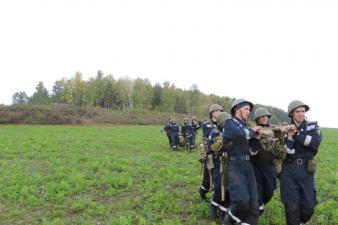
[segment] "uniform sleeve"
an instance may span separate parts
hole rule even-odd
[[[259,140],[255,138],[251,138],[253,139],[250,139],[249,143],[251,150],[251,151],[255,153],[261,150],[262,148],[262,146]]]
[[[307,125],[306,131],[300,132],[297,135],[295,139],[295,141],[302,145],[307,147],[316,153],[318,152],[318,149],[322,139],[322,135],[320,131],[320,129],[317,123],[311,123]]]
[[[181,128],[181,132],[184,136],[185,132],[185,125],[182,125]]]
[[[238,124],[234,121],[230,119],[225,121],[223,132],[223,139],[224,143],[231,141],[236,142],[242,142],[246,140],[249,140],[254,137],[254,133],[252,129],[237,125]]]
[[[285,144],[284,146],[288,154],[293,154],[295,153],[295,149],[294,144],[295,146],[295,141],[293,140],[289,140],[286,136],[285,139]]]

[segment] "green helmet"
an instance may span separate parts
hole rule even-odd
[[[231,115],[229,113],[225,112],[221,112],[217,117],[217,126],[219,126],[223,124],[224,124],[225,121],[231,118]]]
[[[245,103],[249,104],[250,108],[250,110],[251,112],[254,106],[253,103],[250,102],[244,99],[237,99],[233,101],[231,108],[231,114],[233,115],[235,114],[235,110],[239,107],[240,107],[240,105]]]
[[[291,101],[288,106],[288,113],[289,117],[292,117],[292,115],[291,115],[293,111],[294,110],[299,107],[305,107],[305,112],[309,111],[309,109],[310,109],[308,105],[304,104],[303,102],[298,100],[293,100],[295,101]]]
[[[217,104],[212,104],[209,108],[209,115],[211,115],[211,113],[218,110],[223,111],[225,110],[219,105]]]
[[[254,120],[255,120],[262,116],[268,116],[270,119],[271,115],[270,112],[265,108],[257,108],[254,113]]]

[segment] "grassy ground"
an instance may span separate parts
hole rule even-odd
[[[196,153],[183,150],[173,152],[169,150],[166,135],[160,132],[160,126],[15,126],[0,126],[0,224],[114,224],[119,225],[128,224],[160,224],[164,225],[177,224],[212,224],[208,219],[208,205],[200,201],[197,191],[201,181],[200,165],[196,159]],[[319,167],[316,177],[319,204],[314,217],[309,224],[338,224],[338,196],[337,192],[338,160],[336,153],[338,142],[338,129],[323,129],[325,139],[322,144],[318,157]],[[268,207],[266,214],[261,217],[259,224],[285,224],[282,206],[279,201],[279,193],[277,193]]]

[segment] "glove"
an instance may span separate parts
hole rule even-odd
[[[221,150],[223,146],[223,142],[222,137],[219,136],[214,138],[214,143],[210,146],[212,150],[215,150],[213,151],[217,152]]]

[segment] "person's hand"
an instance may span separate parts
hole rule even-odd
[[[259,126],[257,126],[251,129],[254,131],[255,137],[256,139],[260,139],[261,134],[263,130],[263,127]]]

